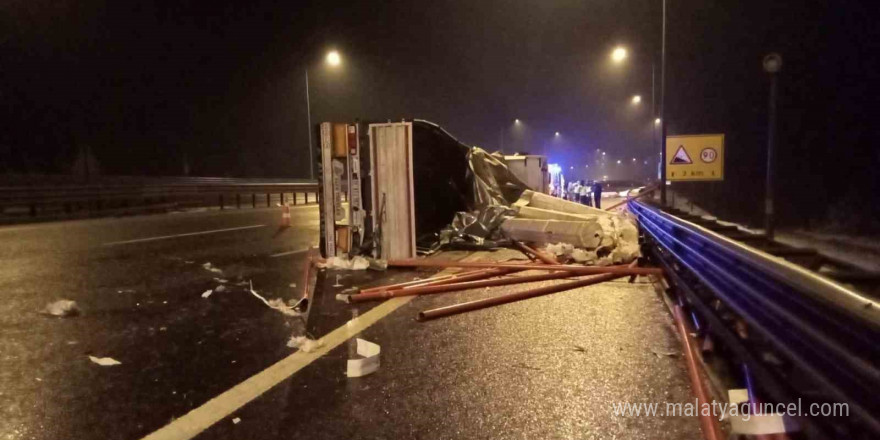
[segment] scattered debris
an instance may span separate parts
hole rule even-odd
[[[65,300],[63,299],[47,304],[41,312],[43,314],[59,317],[69,317],[78,315],[80,312],[79,308],[76,302],[71,300]]]
[[[223,284],[229,283],[227,279],[219,278],[216,277],[212,279],[215,280],[213,281]]]
[[[122,290],[117,290],[117,293],[123,294],[124,293],[135,293],[135,290],[133,289],[120,289]]]
[[[297,284],[295,283],[290,283],[289,286],[291,288],[296,288],[297,286]]]
[[[312,352],[316,350],[324,345],[323,340],[314,340],[310,339],[305,336],[294,336],[288,341],[287,346],[291,348],[296,348],[304,352],[308,353]]]
[[[345,286],[340,283],[342,276],[341,276],[337,274],[336,277],[336,283],[331,287],[343,287]]]
[[[366,270],[367,268],[371,268],[371,262],[366,258],[361,256],[357,256],[350,260],[342,257],[332,257],[328,258],[323,262],[316,262],[317,267],[322,268],[345,270]]]
[[[109,357],[98,358],[90,355],[89,358],[92,362],[101,366],[112,366],[121,365],[121,362]]]
[[[573,350],[573,351],[582,352],[584,353],[588,351],[587,350],[585,347],[577,345],[574,345]]]
[[[676,351],[667,351],[655,350],[651,350],[651,351],[655,356],[660,357],[670,357],[674,358],[679,356],[680,353]]]
[[[348,359],[347,366],[346,376],[350,378],[364,376],[374,372],[380,367],[380,353],[381,349],[379,345],[359,338],[357,338],[357,355],[363,357],[356,359]]]
[[[252,281],[249,281],[249,292],[254,296],[261,300],[265,304],[269,307],[275,309],[284,314],[288,316],[301,316],[302,314],[294,310],[293,307],[289,306],[280,298],[276,298],[271,300],[267,300],[262,296],[257,293],[253,288]]]
[[[218,268],[213,266],[210,262],[205,262],[202,266],[204,269],[214,273],[220,274],[224,274],[222,270]]]
[[[337,294],[335,298],[336,298],[337,301],[341,301],[347,303],[351,302],[350,301],[349,299],[350,295],[346,294]]]
[[[241,422],[241,419],[238,417],[236,417],[232,419],[233,424],[237,424]]]
[[[226,289],[227,288],[223,285],[219,285],[213,290],[216,292],[224,292]]]
[[[201,297],[207,299],[213,292],[214,291],[210,289],[202,293]]]

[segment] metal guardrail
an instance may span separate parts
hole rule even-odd
[[[39,218],[50,212],[53,216],[82,214],[99,215],[116,212],[128,212],[159,207],[166,208],[199,206],[240,207],[245,203],[256,207],[264,201],[270,207],[273,200],[283,204],[289,201],[294,204],[317,202],[317,182],[270,179],[190,178],[148,178],[119,176],[115,177],[105,177],[91,183],[79,183],[63,178],[49,184],[40,184],[38,180],[24,179],[14,182],[3,178],[5,185],[0,187],[0,214],[18,208],[28,211],[24,217]],[[62,184],[65,179],[68,183]]]
[[[779,371],[765,366],[761,355],[741,346],[733,349],[743,363],[753,362],[757,384],[779,401],[796,397],[805,401],[846,402],[859,422],[856,431],[880,432],[880,399],[876,394],[880,386],[880,305],[876,301],[782,259],[762,252],[694,224],[670,215],[642,202],[630,201],[629,208],[638,218],[641,228],[655,245],[657,255],[677,285],[683,285],[689,305],[711,330],[718,331],[723,322],[717,315],[717,299],[740,317],[779,353],[794,365],[796,381],[791,377],[780,377]],[[820,438],[829,432],[828,427],[811,423],[810,431]],[[723,338],[735,344],[744,345],[729,332]],[[831,432],[839,430],[832,426]]]

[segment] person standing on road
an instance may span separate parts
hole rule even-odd
[[[578,202],[582,204],[586,204],[586,200],[588,193],[588,185],[584,182],[586,181],[581,180],[580,182],[581,184],[579,189]]]
[[[584,195],[582,199],[584,204],[588,206],[592,206],[591,194],[592,190],[593,180],[592,182],[591,180],[586,182],[585,188]]]
[[[601,207],[602,185],[600,181],[596,181],[592,187],[593,193],[594,203],[594,207],[598,209],[601,209]]]

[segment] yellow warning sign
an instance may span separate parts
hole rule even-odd
[[[666,179],[672,181],[692,181],[723,180],[724,174],[724,134],[702,134],[698,135],[686,135],[666,136]]]

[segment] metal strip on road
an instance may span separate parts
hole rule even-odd
[[[227,232],[259,228],[267,226],[266,225],[259,225],[255,225],[240,227],[196,232],[172,235],[146,238],[114,242],[106,243],[102,244],[105,246],[113,246],[117,245],[137,243],[161,240],[175,238],[210,234],[223,232]]]
[[[275,258],[284,256],[297,254],[304,253],[308,251],[308,248],[304,248],[306,249],[301,249],[290,251],[283,252],[270,255],[270,257]]]
[[[273,387],[326,354],[346,341],[410,301],[416,297],[402,297],[391,299],[339,327],[322,338],[323,346],[309,353],[298,351],[244,381],[144,438],[142,440],[186,440],[191,439],[219,421],[225,418]]]

